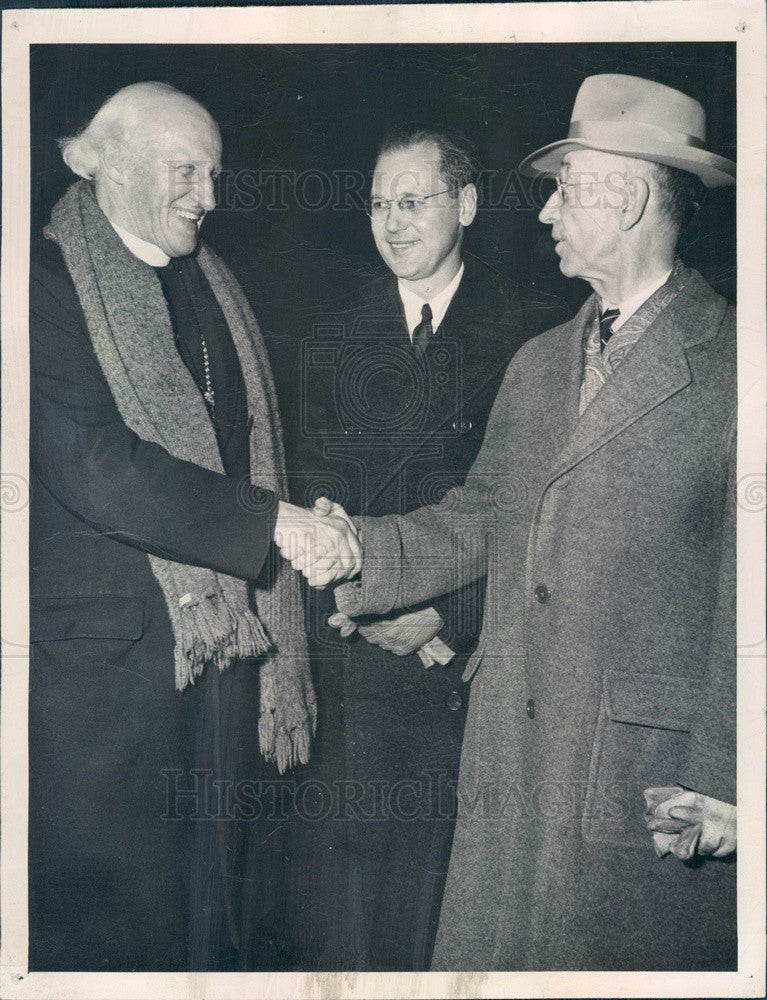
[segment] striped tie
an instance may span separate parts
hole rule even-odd
[[[600,338],[600,347],[602,352],[613,334],[613,324],[620,314],[619,308],[608,309],[601,313],[599,318]]]

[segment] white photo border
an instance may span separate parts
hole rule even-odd
[[[764,3],[751,0],[617,0],[613,2],[215,8],[173,8],[5,10],[2,25],[3,200],[2,207],[2,444],[0,480],[2,591],[1,815],[2,819],[0,996],[7,998],[163,998],[301,998],[594,997],[757,997],[765,995],[765,483],[765,222],[766,76]],[[281,44],[445,43],[700,42],[735,42],[737,63],[737,245],[739,429],[738,458],[738,752],[739,864],[738,891],[739,960],[737,973],[581,972],[345,973],[29,973],[27,969],[27,846],[28,525],[29,433],[28,271],[30,230],[30,44],[92,43]]]

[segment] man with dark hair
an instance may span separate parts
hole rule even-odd
[[[476,184],[479,173],[476,150],[471,142],[464,137],[446,129],[433,129],[414,126],[402,125],[393,128],[385,135],[379,146],[378,155],[425,144],[433,145],[437,148],[440,175],[451,191],[457,192],[470,184]]]
[[[679,183],[678,169],[712,188],[734,183],[736,164],[706,149],[705,112],[698,102],[678,91],[645,79],[611,74],[587,78],[577,95],[568,137],[530,154],[520,169],[554,176],[556,185],[539,216],[550,228],[563,275],[588,280],[594,291],[573,320],[529,341],[512,361],[491,413],[482,447],[465,483],[441,502],[399,517],[360,520],[364,554],[362,580],[336,588],[336,600],[346,615],[389,614],[394,607],[421,602],[488,572],[483,633],[464,677],[474,677],[459,782],[459,815],[432,967],[445,970],[723,970],[736,968],[735,581],[736,370],[734,309],[676,256],[681,221],[696,184]],[[293,561],[316,586],[338,577],[321,562]],[[520,487],[512,497],[498,488],[511,472]]]
[[[682,230],[688,225],[698,210],[705,191],[705,186],[699,177],[678,168],[664,164],[653,163],[651,167],[656,185],[656,192],[661,201],[662,208],[669,219]]]
[[[304,473],[315,474],[321,487],[335,481],[337,498],[354,514],[404,514],[462,481],[481,444],[489,409],[509,360],[526,338],[552,320],[539,308],[526,307],[503,279],[477,258],[463,256],[463,239],[477,212],[475,154],[465,139],[436,129],[397,129],[384,139],[375,165],[368,208],[373,238],[391,274],[372,283],[346,309],[317,317],[304,353],[307,415],[302,444]],[[320,714],[327,724],[338,700],[345,702],[345,775],[363,794],[357,807],[347,806],[348,850],[339,860],[342,872],[337,898],[328,899],[322,939],[327,943],[336,914],[345,916],[337,937],[341,953],[319,959],[328,967],[342,963],[357,969],[421,969],[428,968],[454,822],[454,787],[469,691],[459,678],[475,645],[481,619],[482,582],[395,614],[367,619],[344,649],[343,679],[333,696],[330,663],[320,664]],[[337,637],[331,629],[318,655],[330,658]],[[320,629],[336,608],[320,596]],[[337,613],[330,621],[349,636],[356,627]]]

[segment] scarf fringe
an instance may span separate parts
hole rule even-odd
[[[194,603],[187,603],[178,612],[176,625],[175,672],[177,690],[183,690],[202,673],[206,662],[213,662],[221,672],[228,667],[235,658],[246,658],[262,655],[272,647],[260,621],[252,614],[235,617],[226,603],[213,596],[207,596]]]
[[[289,722],[274,704],[275,683],[273,673],[263,666],[261,672],[261,706],[258,725],[260,751],[266,760],[275,763],[281,775],[298,763],[305,764],[309,763],[311,738],[315,735],[317,723],[317,702],[312,698],[307,699],[308,718]]]

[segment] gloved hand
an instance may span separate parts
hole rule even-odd
[[[684,861],[695,855],[722,858],[734,852],[737,845],[737,810],[735,806],[696,792],[673,786],[648,788],[644,792],[646,803],[645,819],[648,829],[652,831],[654,848],[660,858],[669,853]]]

